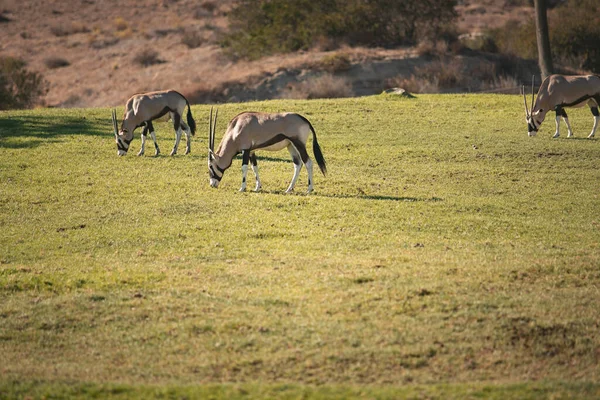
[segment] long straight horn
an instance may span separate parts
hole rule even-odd
[[[532,75],[532,94],[531,107],[530,112],[533,113],[534,103],[534,89],[535,79],[535,75]]]
[[[212,148],[211,148],[214,152],[214,148],[215,134],[216,130],[218,113],[218,109],[216,109],[215,114],[215,116],[213,125],[212,140]]]
[[[116,138],[118,138],[118,129],[116,115],[116,111],[114,108],[112,111],[112,117],[113,127],[114,133]]]
[[[209,141],[208,146],[209,150],[213,151],[213,131],[212,124],[213,120],[212,116],[213,112],[213,107],[211,107],[211,109],[209,119]]]
[[[527,119],[529,116],[529,111],[527,107],[527,103],[525,91],[525,85],[522,85],[522,89],[521,91],[523,95],[524,101],[524,106],[526,117]]]

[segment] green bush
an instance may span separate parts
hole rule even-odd
[[[415,43],[419,38],[440,36],[455,18],[455,0],[423,0],[419,1],[407,0],[322,0],[317,2],[310,0],[241,0],[229,15],[232,31],[222,43],[233,56],[252,59],[256,59],[269,54],[295,51],[309,48],[318,41],[327,38],[352,45],[381,46],[387,47]]]
[[[48,92],[48,84],[40,73],[29,71],[25,68],[26,64],[24,61],[10,57],[4,57],[0,56],[0,110],[30,108],[39,103],[41,98]]]
[[[600,72],[600,3],[596,0],[571,0],[550,11],[548,16],[549,20],[551,48],[553,59],[563,64],[596,72]],[[504,27],[494,30],[490,33],[496,44],[499,52],[525,58],[537,59],[537,46],[534,20],[520,25],[513,21],[509,21]]]

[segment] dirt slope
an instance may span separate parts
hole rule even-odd
[[[0,55],[18,57],[27,61],[29,69],[41,72],[50,84],[46,105],[64,107],[89,107],[122,105],[131,94],[143,91],[174,88],[198,101],[205,102],[280,97],[289,85],[311,75],[309,70],[329,53],[314,51],[266,58],[255,62],[233,62],[224,56],[217,42],[219,35],[227,29],[227,13],[234,0],[209,1],[187,0],[3,0],[0,9],[4,22],[0,22]],[[409,49],[388,50],[374,49],[345,49],[352,65],[345,75],[351,80],[353,94],[360,95],[381,91],[381,83],[388,77],[408,72],[422,61]],[[505,6],[510,0],[462,1],[457,8],[461,15],[459,22],[461,29],[466,32],[496,23],[500,24],[508,18],[522,18],[529,7]],[[135,58],[157,62],[148,66],[141,65]],[[143,53],[156,52],[155,56]]]

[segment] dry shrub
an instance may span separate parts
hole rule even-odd
[[[469,61],[468,59],[454,58],[456,59],[437,59],[420,67],[416,67],[411,77],[399,76],[386,81],[386,87],[400,87],[410,92],[419,93],[432,93],[466,91],[475,91],[514,87],[518,86],[517,79],[503,73],[499,74],[497,65],[491,62],[477,59]]]
[[[504,75],[496,78],[489,82],[484,82],[482,85],[482,90],[492,91],[496,91],[501,92],[507,94],[518,94],[519,92],[520,83],[518,79],[512,76],[504,76]]]
[[[139,52],[134,56],[133,61],[141,66],[146,67],[157,64],[164,63],[165,61],[160,59],[158,52],[151,49],[144,49]]]
[[[13,109],[31,108],[37,104],[43,104],[43,97],[48,91],[48,83],[40,73],[26,70],[26,63],[22,60],[4,56],[0,56],[0,110]]]
[[[69,25],[65,24],[55,25],[50,28],[52,34],[58,37],[62,37],[71,35],[79,33],[86,33],[90,32],[89,28],[85,25],[79,22],[74,22]]]
[[[344,71],[350,69],[352,65],[351,60],[348,54],[342,52],[338,52],[324,57],[313,65],[314,69],[323,70],[332,73]]]
[[[353,93],[351,85],[347,79],[326,74],[319,77],[311,78],[305,81],[295,85],[291,85],[286,93],[284,93],[282,97],[286,98],[297,99],[337,98],[350,97],[354,94]]]
[[[434,40],[426,39],[419,42],[415,48],[416,52],[419,56],[442,56],[446,55],[449,51],[450,46],[448,42],[444,40]]]
[[[118,17],[114,19],[113,23],[117,31],[124,31],[128,29],[129,27],[128,23],[121,17]]]
[[[440,93],[439,87],[436,82],[431,82],[422,78],[418,78],[413,75],[409,77],[400,76],[386,80],[386,86],[389,87],[401,88],[405,90],[410,93]]]
[[[124,30],[118,30],[115,34],[116,37],[120,39],[124,39],[131,38],[133,35],[133,31],[131,27],[129,27]]]
[[[200,34],[197,32],[187,31],[183,34],[182,38],[181,43],[185,45],[189,48],[192,49],[200,47],[204,42],[204,40]]]
[[[47,68],[51,69],[55,69],[65,67],[70,65],[69,61],[63,58],[59,57],[50,57],[44,60],[44,62]]]

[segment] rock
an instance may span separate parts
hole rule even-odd
[[[385,94],[395,95],[406,98],[414,98],[417,97],[413,95],[404,89],[400,88],[392,88],[384,91]]]

